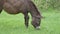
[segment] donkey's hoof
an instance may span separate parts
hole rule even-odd
[[[40,29],[39,25],[37,28],[36,26],[36,30],[40,30]]]

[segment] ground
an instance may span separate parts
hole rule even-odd
[[[24,17],[23,14],[11,15],[6,13],[6,12],[3,11],[2,13],[0,14],[0,34],[60,34],[60,11],[58,11],[56,10],[56,11],[54,10],[45,11],[40,13],[41,13],[45,18],[42,18],[42,21],[41,21],[41,29],[40,30],[35,30],[31,24],[31,23],[29,23],[29,28],[28,29],[25,27],[25,25],[24,25]],[[30,22],[31,22],[31,16],[30,16]],[[50,11],[52,11],[50,12]]]

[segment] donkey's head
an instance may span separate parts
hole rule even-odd
[[[34,16],[32,20],[32,25],[35,27],[33,28],[40,29],[40,27],[41,17],[39,16],[34,17],[36,16]]]

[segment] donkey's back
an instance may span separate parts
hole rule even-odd
[[[27,0],[6,0],[4,3],[4,7],[3,5],[4,10],[8,13],[15,14],[22,12],[23,13],[29,9],[29,4]]]

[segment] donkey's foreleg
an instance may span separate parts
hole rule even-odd
[[[27,12],[26,14],[25,12],[24,16],[25,22],[25,26],[28,28],[29,17]]]

